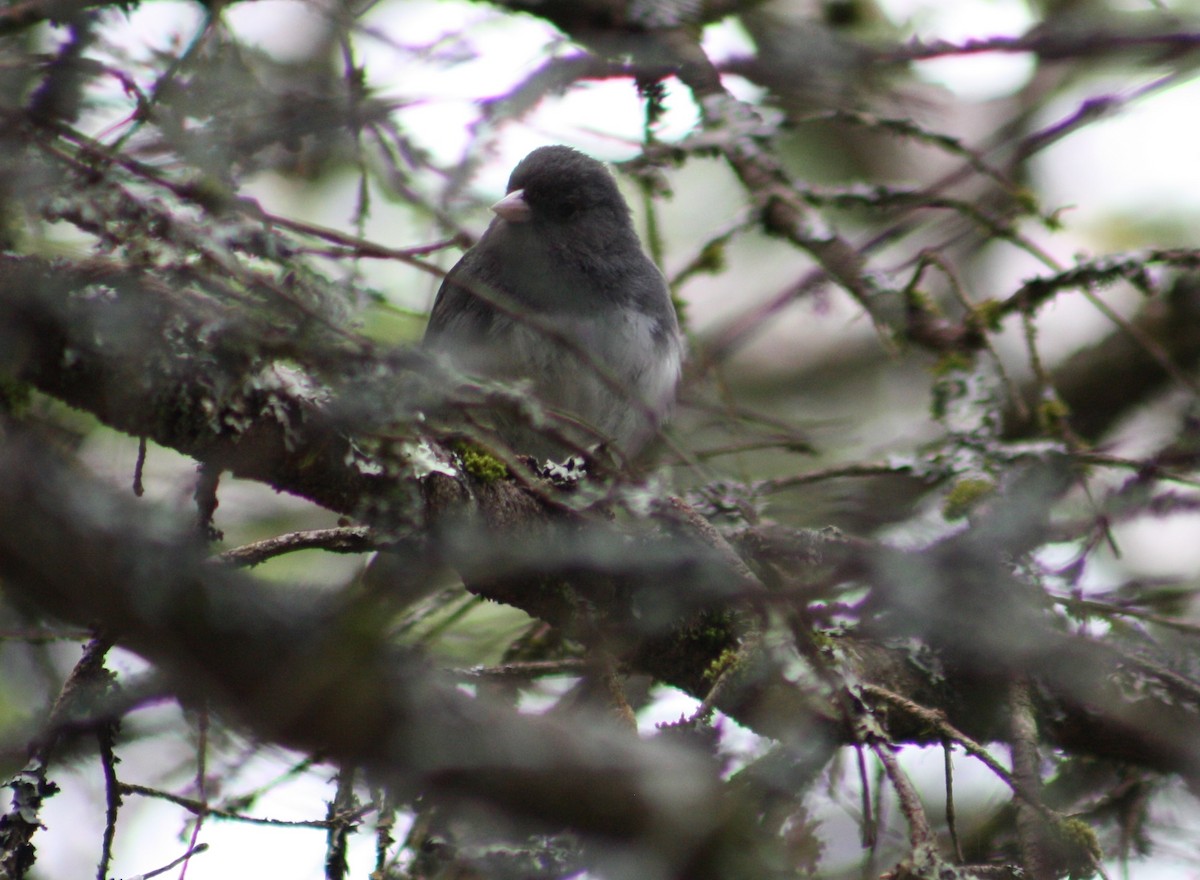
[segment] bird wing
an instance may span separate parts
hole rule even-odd
[[[448,350],[463,345],[478,344],[485,338],[492,325],[495,311],[478,296],[472,294],[471,289],[483,283],[478,280],[473,251],[469,251],[446,275],[436,297],[424,335],[423,344],[438,350]]]

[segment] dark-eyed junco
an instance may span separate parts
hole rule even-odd
[[[529,380],[531,391],[549,415],[547,432],[497,416],[494,427],[516,452],[556,458],[606,441],[630,457],[652,438],[672,407],[681,366],[682,346],[676,317],[664,278],[642,249],[625,202],[610,172],[599,162],[566,146],[548,146],[533,151],[512,170],[505,197],[493,206],[496,216],[480,239],[448,273],[437,295],[423,344],[446,355],[462,373],[503,380]],[[573,444],[553,440],[555,433],[572,438]]]

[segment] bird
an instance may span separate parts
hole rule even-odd
[[[513,168],[503,197],[491,207],[495,215],[484,233],[445,276],[434,302],[422,344],[465,375],[516,383],[523,380],[547,417],[542,427],[512,413],[494,415],[491,426],[515,453],[556,460],[603,446],[630,460],[655,436],[673,408],[683,360],[683,342],[669,289],[661,272],[642,248],[628,206],[606,165],[572,147],[555,145],[536,148]]]

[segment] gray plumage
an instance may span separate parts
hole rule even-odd
[[[642,249],[616,182],[601,163],[563,145],[535,149],[513,169],[505,198],[492,207],[498,213],[476,245],[447,274],[436,299],[424,339],[425,346],[444,354],[463,373],[505,380],[529,379],[533,394],[553,416],[552,425],[588,447],[604,440],[631,457],[652,438],[672,408],[681,366],[682,346],[676,317],[664,278]],[[496,418],[495,427],[516,452],[556,458],[574,450],[510,419]]]

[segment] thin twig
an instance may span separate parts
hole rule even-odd
[[[1020,798],[1043,813],[1046,818],[1057,821],[1057,815],[1043,805],[1039,799],[1024,790],[1020,782],[981,745],[949,723],[941,712],[924,707],[901,695],[880,686],[871,684],[861,684],[862,693],[882,699],[906,712],[937,731],[946,739],[963,747],[964,751],[985,765]]]
[[[347,819],[357,809],[357,803],[354,793],[354,781],[356,774],[354,768],[344,768],[338,772],[336,779],[336,789],[334,797],[328,804],[326,817],[329,824],[326,836],[325,871],[326,880],[345,880],[349,869],[347,858],[348,835],[352,832],[356,820]]]
[[[214,514],[219,504],[218,491],[221,473],[221,466],[203,461],[197,466],[197,477],[193,497],[197,507],[196,526],[203,539],[210,542],[220,541],[224,536],[214,523]]]
[[[936,837],[920,799],[919,793],[906,773],[900,768],[892,749],[891,744],[873,737],[869,741],[869,746],[883,765],[888,778],[896,792],[900,807],[908,823],[910,848],[913,852],[932,851],[936,844]]]
[[[726,659],[723,667],[714,682],[697,708],[688,719],[688,723],[697,728],[705,723],[715,709],[718,702],[741,669],[740,661],[746,657],[752,656],[761,647],[761,638],[753,637],[740,646],[736,656]]]
[[[871,797],[872,789],[868,776],[865,755],[861,743],[855,743],[854,748],[860,785],[861,805],[863,818],[861,830],[861,844],[873,854],[877,848],[879,841],[878,828],[873,814]],[[876,786],[876,792],[881,791],[882,786]]]
[[[954,798],[952,741],[944,735],[942,741],[944,764],[945,794],[946,806],[945,810],[948,830],[957,864],[962,864],[964,860],[961,844],[958,833]]]
[[[1137,609],[1096,600],[1070,596],[1053,598],[1056,603],[1068,609],[1076,609],[1081,608],[1107,615],[1116,615],[1133,618],[1157,625],[1200,636],[1200,624],[1184,621]]]
[[[833,467],[779,478],[755,481],[751,486],[751,492],[766,494],[838,478],[911,475],[913,470],[910,465],[881,462],[875,463],[858,463]]]
[[[60,631],[45,629],[17,630],[8,629],[0,631],[0,641],[23,641],[32,644],[41,644],[59,641],[79,641],[91,638],[94,634],[87,630],[78,629],[74,630],[69,629]]]
[[[202,706],[199,710],[197,717],[197,740],[196,751],[197,755],[195,781],[200,803],[205,809],[196,813],[196,819],[193,825],[189,842],[189,848],[194,849],[197,844],[200,831],[205,818],[208,814],[207,757],[209,718],[209,713],[207,707]],[[188,867],[190,863],[185,861],[180,873],[180,880],[185,880]]]
[[[237,811],[220,808],[193,798],[188,798],[138,784],[123,782],[119,786],[122,794],[132,794],[167,801],[183,808],[196,815],[203,814],[214,818],[264,826],[329,829],[330,821],[325,819],[311,820],[284,820],[265,817],[251,816]],[[371,807],[364,807],[354,811],[353,816],[361,816],[370,811]]]
[[[132,489],[136,497],[143,497],[145,490],[143,480],[143,475],[147,452],[147,438],[142,434],[138,439],[138,449],[132,485]]]
[[[1200,45],[1200,33],[1174,29],[1147,33],[1132,33],[1126,30],[1110,30],[1098,29],[1087,31],[1068,29],[1037,28],[1019,36],[1001,36],[972,39],[957,43],[946,40],[913,40],[906,45],[882,51],[876,56],[880,61],[897,63],[986,53],[1033,54],[1045,60],[1061,60],[1078,57],[1093,58],[1124,52],[1155,49],[1177,53],[1193,50]]]
[[[115,837],[118,812],[122,802],[119,781],[116,772],[117,758],[115,752],[115,745],[117,721],[115,720],[101,726],[97,733],[98,744],[105,783],[105,825],[102,837],[102,848],[96,876],[98,880],[106,880],[112,856],[112,848]]]
[[[525,661],[485,667],[481,666],[463,670],[459,674],[466,678],[511,679],[534,679],[542,677],[564,675],[578,675],[587,669],[587,661],[581,658],[565,658],[560,660]]]
[[[1187,475],[1166,468],[1151,459],[1141,459],[1129,458],[1109,453],[1087,450],[1079,450],[1072,453],[1072,459],[1080,463],[1131,470],[1141,475],[1164,481],[1193,486],[1200,486],[1200,477]]]
[[[370,552],[388,544],[375,530],[365,526],[348,526],[324,529],[303,530],[276,536],[247,544],[221,553],[218,559],[237,566],[248,567],[257,565],[271,558],[295,551],[310,549],[321,549],[329,552],[353,554]]]
[[[210,846],[206,843],[200,843],[188,849],[183,855],[166,865],[148,872],[144,872],[139,876],[144,880],[149,880],[170,870],[181,863],[189,859],[193,856],[206,851]]]
[[[387,870],[391,861],[388,855],[389,850],[396,841],[393,832],[395,828],[397,808],[392,796],[388,790],[382,787],[371,791],[378,806],[375,827],[375,868],[371,877],[383,878],[394,875]]]

